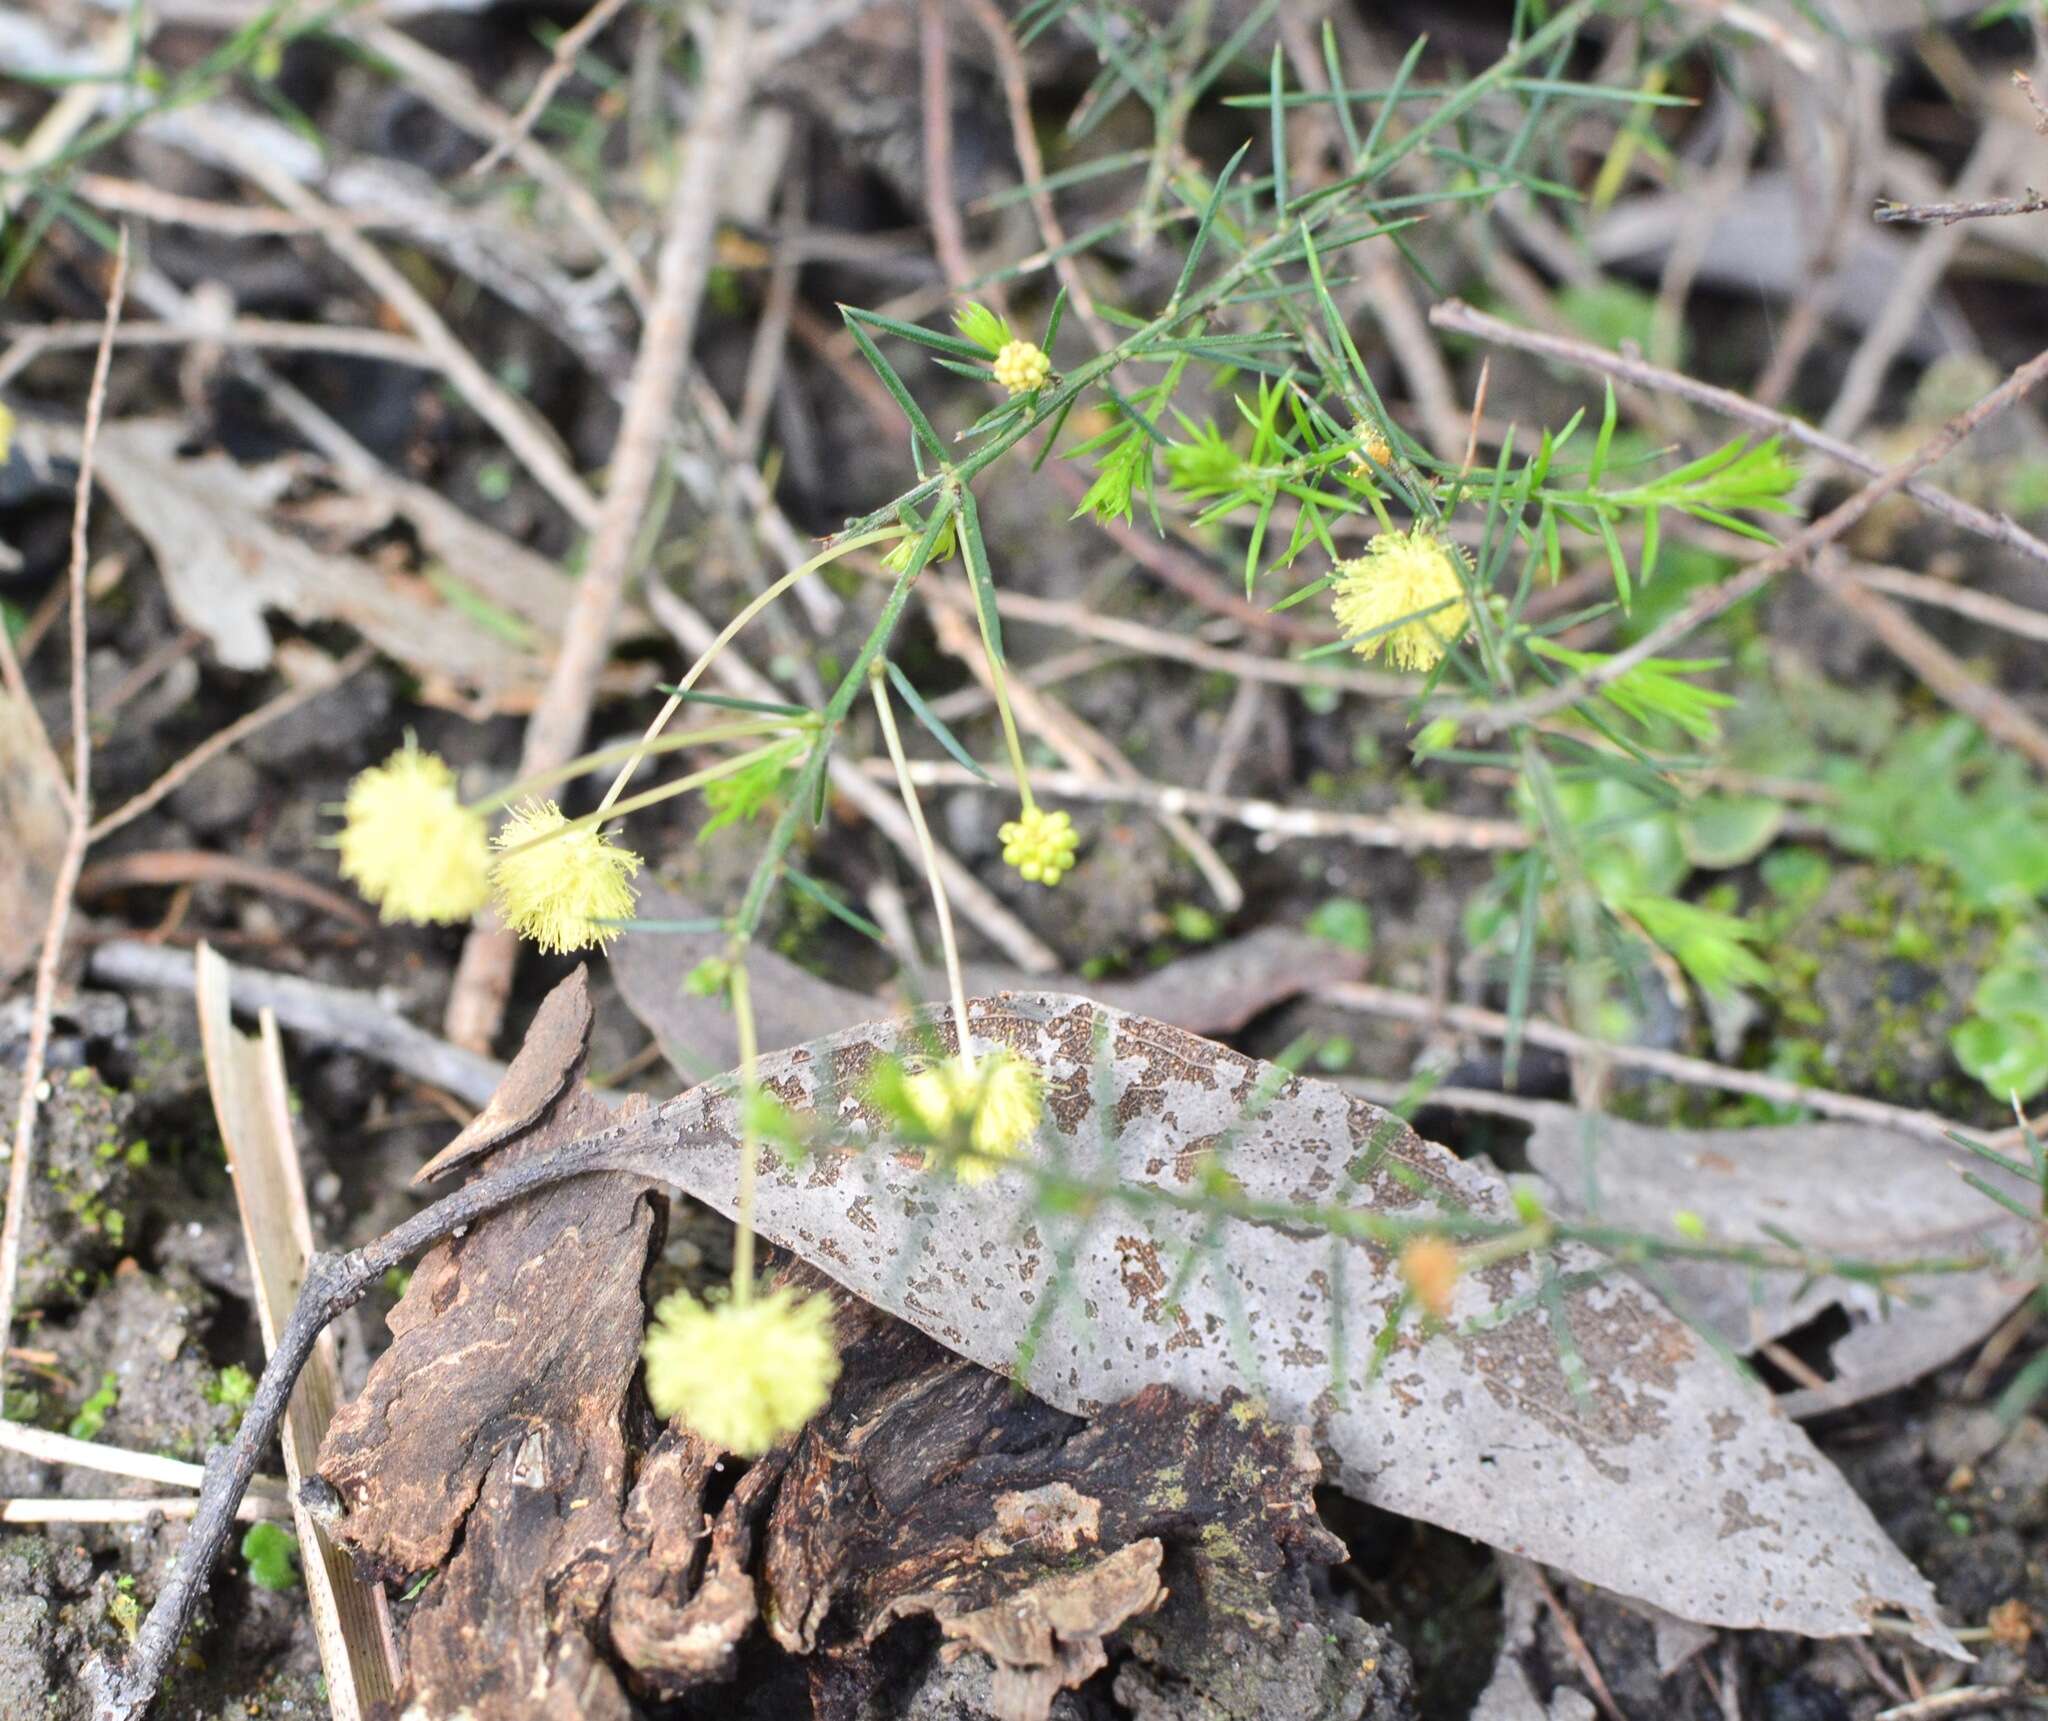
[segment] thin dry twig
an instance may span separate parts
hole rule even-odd
[[[78,899],[89,900],[122,889],[206,884],[246,889],[300,903],[365,933],[376,923],[359,902],[280,867],[238,856],[206,850],[132,850],[83,867],[74,888]]]
[[[1925,308],[1967,236],[1951,223],[1919,235],[1890,284],[1883,306],[1853,354],[1835,398],[1821,425],[1831,435],[1848,437],[1862,429],[1877,406],[1888,370],[1925,314]],[[1996,184],[2016,158],[2026,133],[2001,122],[1995,112],[1987,114],[1983,131],[1953,184],[1956,190],[1969,194]]]
[[[2048,210],[2048,197],[2029,189],[2024,195],[1956,202],[1910,203],[1880,198],[1873,211],[1873,218],[1881,224],[1939,224],[1945,226],[1968,220],[2035,214]]]
[[[1087,776],[1071,771],[1033,769],[1032,784],[1047,796],[1082,802],[1141,806],[1162,814],[1211,814],[1258,833],[1262,846],[1292,839],[1330,839],[1365,847],[1417,852],[1444,850],[1508,852],[1528,847],[1532,839],[1526,827],[1515,821],[1482,819],[1403,808],[1384,814],[1354,813],[1295,807],[1137,779],[1126,781]],[[951,787],[1002,791],[997,767],[981,777],[952,761],[912,760],[908,769],[918,787]],[[889,775],[887,761],[869,761],[864,768],[873,776]]]
[[[1658,1049],[1607,1042],[1532,1016],[1515,1025],[1507,1015],[1480,1007],[1443,1003],[1426,996],[1362,982],[1340,982],[1319,989],[1314,996],[1324,1002],[1363,1013],[1504,1040],[1516,1034],[1528,1043],[1573,1056],[1597,1056],[1619,1066],[1664,1076],[1689,1085],[1752,1095],[1783,1105],[1803,1106],[1820,1115],[1863,1123],[1943,1146],[1952,1146],[1957,1124],[1938,1115],[1814,1087],[1761,1073],[1736,1069],[1704,1059]]]
[[[274,1349],[313,1253],[312,1230],[292,1127],[290,1095],[276,1019],[265,1012],[258,1036],[242,1036],[232,1027],[229,965],[203,943],[194,961],[199,1024],[208,1082],[235,1190],[266,1354]],[[280,1435],[307,1599],[334,1721],[352,1721],[389,1710],[396,1693],[399,1660],[384,1588],[361,1577],[299,1496],[343,1393],[332,1333],[318,1339],[291,1396]]]
[[[76,885],[89,843],[91,738],[88,702],[86,607],[87,536],[96,452],[111,363],[113,340],[125,298],[128,272],[128,238],[124,227],[116,249],[102,341],[97,352],[87,402],[73,512],[69,568],[71,685],[70,691],[72,779],[67,838],[53,884],[44,938],[38,963],[8,1179],[4,1222],[0,1222],[0,1379],[4,1379],[5,1355],[12,1345],[14,1307],[40,1103],[60,965]]]
[[[1946,456],[1974,431],[2027,396],[2048,374],[2048,349],[2011,372],[2007,379],[1941,428],[1911,456],[1865,485],[1827,514],[1721,583],[1708,587],[1593,670],[1571,678],[1537,695],[1496,705],[1470,705],[1452,712],[1455,720],[1482,740],[1565,709],[1681,640],[1762,588],[1788,565],[1811,564],[1814,555],[1847,532],[1886,497],[1906,487],[1916,475]]]
[[[720,22],[700,84],[700,105],[691,125],[667,210],[654,290],[585,565],[546,687],[528,725],[520,763],[521,776],[554,769],[572,758],[581,743],[671,423],[673,403],[685,372],[713,252],[712,244],[726,164],[731,159],[749,90],[747,9],[733,6]],[[475,929],[466,941],[447,1007],[448,1038],[477,1052],[487,1048],[501,1023],[516,961],[516,938],[494,922]]]
[[[504,132],[468,171],[468,177],[481,178],[498,165],[530,132],[558,88],[573,72],[578,54],[588,42],[604,29],[627,4],[627,0],[598,0],[596,5],[556,40],[549,63],[536,82],[533,89]]]
[[[1412,698],[1418,687],[1413,677],[1336,663],[1261,656],[1122,618],[1101,614],[1082,605],[999,589],[995,601],[999,614],[1115,644],[1145,656],[1166,659],[1252,681],[1301,688],[1313,687],[1378,699]],[[947,602],[965,602],[964,596],[950,584],[939,585]]]
[[[922,135],[928,214],[936,254],[948,283],[957,291],[973,278],[974,270],[967,253],[964,230],[954,193],[949,29],[946,0],[918,0],[918,26],[923,116]],[[1006,296],[999,284],[990,286],[989,296],[999,311],[1007,309]]]
[[[177,1520],[195,1518],[200,1504],[197,1495],[147,1498],[17,1497],[0,1500],[0,1522],[39,1525],[145,1523],[153,1519]],[[239,1522],[290,1522],[291,1510],[285,1501],[252,1494],[240,1501],[234,1515]]]
[[[964,0],[964,4],[984,33],[995,56],[1019,166],[1028,190],[1028,201],[1055,274],[1099,352],[1115,346],[1115,336],[1100,315],[1056,211],[1051,194],[1044,188],[1045,167],[1029,102],[1028,82],[1022,58],[1008,24],[993,0]]]
[[[1829,549],[1816,558],[1809,571],[1818,585],[1852,613],[1937,696],[1996,738],[2025,755],[2044,771],[2048,771],[2048,733],[2015,700],[1972,675],[1965,665],[1880,592],[1842,571],[1839,557]]]
[[[1532,1562],[1528,1569],[1546,1607],[1551,1614],[1569,1655],[1585,1680],[1596,1704],[1608,1721],[1628,1721],[1617,1704],[1598,1664],[1587,1645],[1573,1617],[1541,1568]]]
[[[2029,1684],[1961,1686],[1879,1711],[1874,1721],[1933,1721],[1942,1718],[2005,1710],[2017,1702],[2048,1697],[2048,1686]]]
[[[129,1477],[174,1487],[197,1489],[204,1483],[204,1468],[199,1464],[89,1441],[24,1424],[0,1420],[0,1448],[45,1463]],[[252,1476],[250,1488],[282,1504],[286,1490],[282,1479],[259,1475]],[[189,973],[190,961],[183,964]]]
[[[230,968],[233,1002],[238,1011],[270,1010],[285,1025],[325,1045],[359,1052],[475,1107],[483,1105],[504,1078],[503,1063],[461,1050],[418,1027],[370,994],[235,963]],[[99,945],[89,956],[86,973],[101,985],[150,987],[191,993],[195,966],[188,954],[140,939],[115,939]],[[0,1424],[0,1446],[6,1446],[5,1424]]]
[[[213,324],[204,321],[131,323],[117,331],[116,344],[124,348],[209,343],[222,346],[340,354],[439,371],[435,357],[415,338],[377,329],[324,324],[304,324],[260,318],[237,318]],[[100,325],[82,322],[58,322],[24,329],[15,324],[0,330],[12,343],[0,357],[0,386],[4,386],[30,364],[48,353],[94,347],[102,336]]]
[[[1884,565],[1854,562],[1842,565],[1840,576],[1870,589],[1950,611],[2020,637],[2048,642],[2048,613],[1942,579]]]
[[[211,761],[274,722],[319,697],[340,687],[374,659],[375,647],[362,643],[340,660],[329,665],[327,674],[305,680],[215,731],[133,797],[95,822],[88,831],[89,842],[97,843],[144,813],[193,777]]]
[[[318,232],[316,224],[290,212],[177,194],[145,182],[99,173],[79,173],[68,179],[66,191],[97,208],[166,226],[181,226],[239,237],[291,236]],[[376,214],[349,212],[340,218],[365,229],[381,225],[382,218]]]
[[[1429,322],[1438,329],[1469,335],[1495,345],[1526,352],[1682,399],[1730,419],[1810,448],[1841,466],[1874,478],[1886,469],[1854,445],[1742,395],[1575,338],[1524,328],[1491,316],[1453,298],[1432,308]],[[1907,494],[1944,519],[2048,567],[2048,545],[2006,516],[1985,511],[1922,479],[1911,480],[1903,486]]]
[[[801,261],[792,248],[777,246],[750,351],[729,458],[751,470],[757,460],[772,408],[783,381],[792,314],[798,302]],[[807,201],[805,176],[797,173],[785,185],[777,223],[785,230],[802,220]]]

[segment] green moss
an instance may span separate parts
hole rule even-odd
[[[108,1371],[103,1377],[101,1386],[82,1404],[67,1426],[67,1432],[73,1439],[94,1440],[102,1431],[106,1421],[119,1400],[119,1383],[116,1375]]]

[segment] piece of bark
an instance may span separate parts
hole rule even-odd
[[[1246,1398],[1201,1405],[1161,1386],[1106,1409],[1091,1423],[1058,1411],[887,1317],[855,1304],[855,1320],[842,1322],[845,1370],[831,1405],[799,1437],[768,1523],[761,1563],[770,1629],[785,1648],[810,1656],[819,1714],[857,1714],[889,1675],[888,1633],[897,1620],[929,1614],[961,1654],[971,1644],[994,1658],[986,1700],[998,1713],[1045,1716],[1053,1696],[1104,1666],[1109,1632],[1146,1647],[1128,1672],[1141,1694],[1172,1690],[1183,1714],[1258,1715],[1238,1699],[1261,1685],[1253,1670],[1284,1663],[1300,1689],[1324,1691],[1329,1701],[1304,1715],[1410,1715],[1404,1657],[1363,1621],[1342,1622],[1316,1601],[1310,1569],[1345,1557],[1314,1512],[1313,1489],[1322,1471],[1304,1432],[1267,1421]]]
[[[733,1460],[688,1431],[672,1427],[662,1432],[649,1454],[627,1508],[626,1527],[637,1547],[619,1569],[611,1598],[609,1632],[614,1649],[646,1689],[665,1697],[693,1686],[732,1678],[741,1643],[760,1617],[757,1588],[749,1567],[762,1514],[788,1464],[787,1446],[772,1451],[747,1469],[704,1536],[702,1502],[713,1471]],[[696,1549],[709,1543],[700,1579],[696,1572]]]
[[[407,1626],[402,1712],[495,1721],[538,1716],[624,1718],[629,1703],[605,1655],[600,1615],[625,1546],[629,1404],[644,1323],[641,1277],[660,1236],[665,1208],[643,1179],[614,1173],[564,1184],[492,1216],[428,1253],[390,1319],[394,1338],[357,1399],[338,1414],[320,1453],[319,1474],[347,1510],[333,1529],[366,1569],[388,1578],[442,1568]],[[542,1010],[555,1032],[532,1040],[520,1090],[557,1090],[531,1126],[491,1152],[495,1168],[519,1164],[619,1120],[582,1084],[587,980],[579,969]]]
[[[943,1611],[946,1597],[910,1596],[896,1604],[901,1612],[934,1611],[948,1643],[946,1653],[951,1660],[971,1649],[980,1651],[994,1663],[990,1711],[997,1721],[1046,1721],[1058,1692],[1077,1688],[1109,1663],[1104,1639],[1134,1616],[1151,1611],[1165,1599],[1159,1571],[1165,1548],[1159,1538],[1144,1538],[1071,1571],[1055,1572],[983,1608],[962,1614]]]
[[[543,1001],[519,1049],[486,1103],[462,1131],[413,1176],[416,1185],[433,1181],[457,1167],[477,1161],[534,1126],[562,1095],[579,1067],[594,1018],[586,968],[580,964],[569,978],[554,988]]]

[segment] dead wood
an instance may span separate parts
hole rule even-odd
[[[400,1708],[477,1717],[626,1715],[626,1697],[604,1659],[599,1615],[626,1542],[623,1518],[629,1479],[628,1400],[645,1319],[640,1279],[660,1239],[667,1203],[638,1177],[583,1178],[492,1216],[427,1253],[390,1319],[394,1339],[356,1400],[339,1411],[322,1447],[318,1472],[343,1510],[331,1530],[364,1567],[388,1578],[442,1568],[409,1625]],[[497,1097],[455,1144],[454,1164],[491,1155],[501,1164],[533,1163],[614,1120],[581,1081],[591,1010],[582,968],[552,993]]]
[[[319,1260],[234,1445],[216,1453],[181,1568],[159,1598],[126,1670],[93,1669],[103,1715],[141,1715],[204,1586],[237,1502],[313,1337],[390,1265],[431,1242],[391,1321],[394,1339],[357,1400],[336,1415],[310,1488],[330,1533],[376,1576],[437,1575],[406,1630],[401,1709],[426,1715],[624,1717],[632,1690],[660,1697],[733,1677],[742,1645],[763,1615],[782,1648],[805,1656],[819,1714],[849,1715],[906,1666],[899,1622],[931,1619],[994,1713],[1032,1718],[1108,1664],[1112,1633],[1137,1651],[1119,1676],[1136,1692],[1174,1690],[1174,1714],[1281,1714],[1250,1693],[1293,1689],[1316,1715],[1406,1714],[1403,1662],[1372,1628],[1321,1608],[1310,1575],[1345,1552],[1316,1519],[1312,1492],[1322,1470],[1304,1431],[1269,1421],[1241,1395],[1206,1405],[1156,1386],[1087,1420],[1057,1410],[864,1303],[842,1303],[844,1370],[832,1403],[796,1440],[747,1469],[707,1525],[716,1475],[735,1461],[679,1428],[656,1433],[633,1386],[645,1313],[641,1282],[665,1215],[644,1143],[583,1084],[590,1001],[581,969],[552,993],[497,1097],[440,1164],[493,1160],[488,1173],[364,1252]]]

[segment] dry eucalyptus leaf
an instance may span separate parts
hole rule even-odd
[[[1527,1152],[1532,1166],[1552,1183],[1566,1209],[1648,1232],[1667,1232],[1677,1209],[1698,1211],[1718,1237],[1737,1242],[1768,1242],[1768,1225],[1822,1254],[1873,1259],[1990,1253],[2024,1261],[2035,1246],[2027,1225],[1963,1181],[1964,1169],[1994,1181],[1998,1173],[1970,1154],[1856,1124],[1828,1123],[1707,1131],[1657,1128],[1548,1104],[1535,1111]],[[1837,1306],[1852,1324],[1828,1351],[1833,1375],[1825,1387],[1800,1388],[1778,1400],[1789,1415],[1808,1416],[1863,1401],[1918,1379],[1983,1339],[2031,1289],[2032,1280],[1992,1269],[1924,1277],[1887,1297],[1874,1286],[1841,1279],[1801,1281],[1712,1262],[1671,1262],[1659,1268],[1681,1310],[1744,1353],[1774,1341]],[[2009,1191],[2024,1199],[2026,1186],[2014,1179]]]
[[[0,848],[0,985],[11,980],[34,963],[46,931],[53,887],[65,844],[68,822],[59,768],[31,716],[12,698],[0,696],[0,828],[9,838]]]
[[[323,553],[271,524],[268,516],[292,475],[284,465],[245,467],[222,454],[183,455],[186,430],[173,419],[130,419],[103,426],[95,460],[98,481],[149,544],[172,606],[183,622],[205,633],[222,665],[250,671],[269,665],[274,647],[264,612],[275,609],[302,623],[334,619],[349,624],[391,657],[430,678],[495,697],[533,684],[537,677],[533,656],[433,596],[417,581],[384,572],[358,557]],[[53,426],[24,427],[59,453],[76,453]]]
[[[1645,1290],[1581,1247],[1496,1264],[1459,1283],[1449,1333],[1397,1335],[1379,1379],[1366,1380],[1366,1356],[1401,1288],[1387,1254],[1288,1222],[1227,1221],[1115,1197],[1065,1215],[1039,1211],[1021,1171],[966,1189],[927,1173],[911,1154],[876,1148],[790,1165],[764,1150],[756,1225],[854,1292],[1067,1410],[1085,1415],[1158,1382],[1213,1403],[1233,1388],[1262,1397],[1278,1418],[1306,1423],[1341,1483],[1365,1501],[1502,1547],[1692,1621],[1829,1636],[1866,1634],[1885,1615],[1919,1642],[1961,1657],[1926,1584],[1804,1432]],[[1392,1214],[1508,1212],[1505,1185],[1330,1084],[1297,1078],[1161,1024],[1060,995],[1019,995],[970,1005],[976,1048],[1012,1047],[1046,1074],[1049,1115],[1030,1151],[1039,1160],[1132,1192],[1191,1197],[1220,1162],[1254,1202],[1353,1204]],[[762,1061],[761,1080],[785,1104],[859,1130],[876,1122],[860,1093],[875,1059],[949,1041],[949,1012],[923,1022],[870,1024]],[[737,1133],[736,1093],[727,1081],[693,1090],[620,1132],[647,1137],[679,1186],[730,1215],[736,1202],[734,1155],[687,1139]]]

